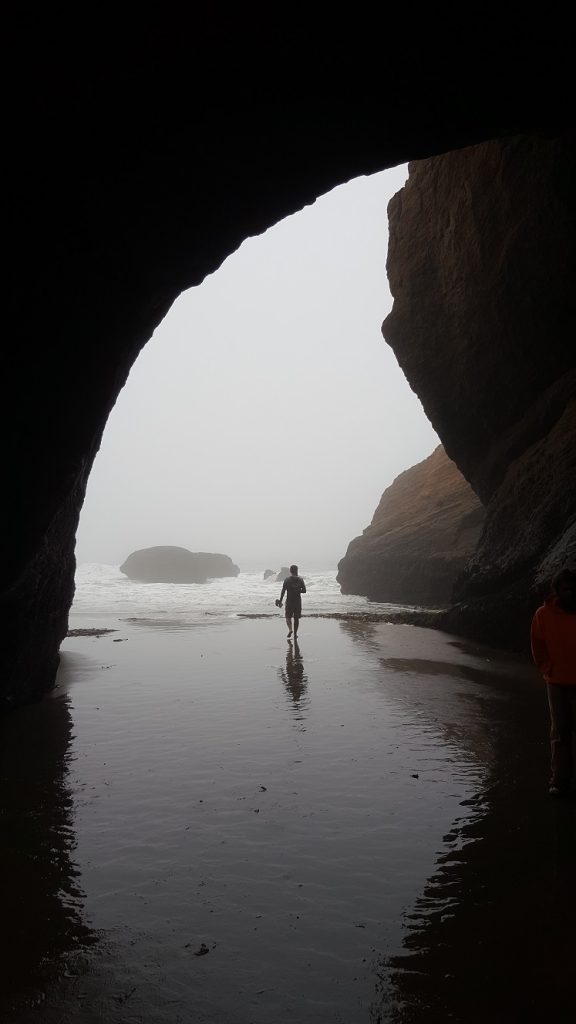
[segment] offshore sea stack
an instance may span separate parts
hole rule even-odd
[[[370,525],[362,534],[351,542],[343,559],[339,562],[337,579],[343,593],[363,595],[374,601],[427,606],[445,606],[450,602],[455,581],[476,546],[484,520],[484,508],[475,493],[440,445],[428,458],[399,475],[383,494]]]
[[[477,547],[455,586],[454,602],[442,628],[504,647],[527,648],[530,617],[546,589],[551,572],[576,555],[576,365],[573,338],[575,148],[572,138],[519,137],[486,143],[410,164],[407,184],[391,201],[388,208],[390,230],[387,269],[394,304],[382,330],[443,445],[486,508],[486,521]]]
[[[184,583],[205,583],[209,579],[225,577],[236,577],[239,573],[239,567],[234,564],[229,556],[217,553],[193,552],[179,546],[156,546],[132,552],[120,567],[120,571],[132,580],[141,582]]]

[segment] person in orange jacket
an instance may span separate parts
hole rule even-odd
[[[554,576],[550,595],[534,614],[531,626],[531,648],[534,661],[544,678],[547,688],[550,718],[551,768],[549,792],[552,796],[568,795],[575,766],[573,748],[576,731],[576,567],[569,566],[561,570]]]

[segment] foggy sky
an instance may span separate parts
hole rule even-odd
[[[440,442],[381,334],[381,325],[392,304],[386,277],[387,203],[407,179],[405,165],[342,185],[259,236],[247,240],[211,277],[179,297],[137,360],[111,414],[90,479],[77,539],[77,561],[119,564],[137,548],[165,544],[229,554],[242,570],[272,568],[296,562],[302,571],[335,567],[351,540],[369,524],[382,492],[398,474],[428,456]]]

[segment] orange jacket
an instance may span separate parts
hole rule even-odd
[[[533,659],[547,683],[576,685],[576,614],[565,611],[559,606],[556,597],[550,597],[535,612],[531,626],[531,647]]]

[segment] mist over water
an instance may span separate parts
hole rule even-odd
[[[388,240],[387,203],[407,179],[406,165],[344,184],[260,236],[246,240],[204,284],[181,295],[138,358],[110,416],[91,475],[77,538],[78,561],[120,564],[134,550],[159,544],[227,554],[244,570],[296,562],[316,570],[336,566],[351,540],[369,524],[382,492],[398,474],[429,455],[439,440],[381,334],[381,325],[392,304],[385,272]]]

